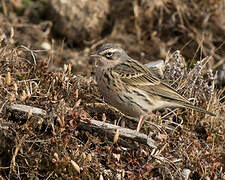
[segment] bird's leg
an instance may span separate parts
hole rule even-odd
[[[146,116],[140,116],[137,127],[136,131],[139,132],[140,128],[141,130],[142,125],[144,122],[146,118]]]

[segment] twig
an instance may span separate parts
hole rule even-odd
[[[123,145],[126,147],[128,146],[132,148],[137,148],[134,143],[128,143],[127,139],[134,141],[141,142],[139,143],[145,144],[153,148],[157,148],[157,144],[153,139],[149,138],[146,134],[140,133],[137,132],[137,131],[126,128],[123,128],[119,126],[104,122],[95,120],[88,120],[88,122],[86,121],[81,121],[79,125],[78,124],[78,129],[80,129],[92,132],[96,132],[99,134],[105,134],[109,137],[113,139],[114,136],[117,129],[119,129],[120,134],[119,135],[120,137],[118,143]],[[28,117],[27,114],[30,113],[35,116],[40,116],[40,115],[44,118],[49,118],[49,115],[43,110],[39,108],[24,105],[20,104],[16,104],[8,107],[8,110],[12,113],[16,114],[18,111],[20,115],[21,115],[26,118]]]
[[[13,104],[15,105],[10,105],[12,106],[8,107],[8,110],[15,113],[16,112],[26,113],[30,113],[38,115],[45,115],[47,114],[46,111],[45,111],[42,109],[30,106],[19,104]]]
[[[20,139],[18,145],[17,143],[16,148],[13,154],[13,155],[10,165],[10,175],[12,171],[15,171],[16,161],[16,157],[18,153],[18,152],[20,149],[25,140],[28,136],[27,134],[25,135]]]
[[[127,141],[125,142],[122,141],[122,139],[130,139],[134,141],[141,142],[139,143],[145,144],[153,148],[157,148],[157,144],[153,139],[149,138],[146,134],[140,133],[139,134],[136,130],[132,130],[127,128],[123,128],[119,126],[108,123],[101,121],[94,120],[90,120],[90,122],[87,122],[81,121],[80,126],[79,124],[78,129],[93,131],[97,132],[101,134],[105,134],[111,138],[113,138],[115,133],[117,129],[119,129],[120,135],[118,135],[122,138],[121,140],[120,138],[118,143],[128,146]],[[132,145],[134,145],[133,143]]]

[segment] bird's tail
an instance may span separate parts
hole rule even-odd
[[[182,103],[183,107],[184,107],[195,110],[201,112],[208,114],[212,116],[217,116],[215,114],[204,109],[193,105],[189,103]]]

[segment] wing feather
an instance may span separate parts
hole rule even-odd
[[[134,60],[129,60],[125,62],[117,65],[112,69],[112,72],[117,74],[121,80],[121,81],[130,86],[136,87],[145,91],[150,94],[155,95],[157,95],[167,99],[179,101],[189,103],[189,101],[185,98],[176,92],[176,90],[166,84],[161,82],[161,81],[153,71],[147,67]]]

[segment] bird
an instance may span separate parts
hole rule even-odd
[[[148,117],[152,111],[168,107],[179,107],[192,109],[201,112],[214,116],[215,114],[204,109],[193,105],[186,98],[181,95],[173,88],[169,85],[162,81],[156,71],[142,64],[138,61],[133,59],[120,47],[114,44],[110,43],[106,43],[97,48],[96,54],[91,55],[92,58],[97,59],[97,65],[95,75],[99,91],[103,97],[106,102],[124,114],[130,117],[137,119],[138,123],[136,131],[139,132],[143,123]]]

